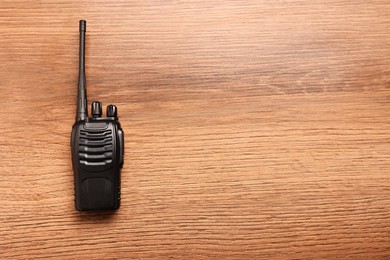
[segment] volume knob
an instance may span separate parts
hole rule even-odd
[[[91,108],[92,112],[92,116],[95,117],[101,117],[102,115],[102,103],[100,102],[94,101],[92,104],[92,110]]]
[[[106,113],[107,117],[115,117],[116,119],[117,115],[117,107],[114,105],[111,105],[107,106],[107,108]]]

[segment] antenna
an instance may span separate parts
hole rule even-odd
[[[79,41],[79,70],[78,87],[77,108],[76,117],[76,121],[80,121],[88,119],[87,98],[86,91],[86,87],[85,64],[85,39],[86,25],[86,21],[84,20],[80,20],[79,23],[80,40]]]

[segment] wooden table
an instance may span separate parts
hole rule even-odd
[[[88,259],[169,258],[302,259],[309,258],[388,259],[390,254],[390,4],[388,0],[366,1],[171,1],[35,1],[2,0],[0,7],[0,80],[1,100],[0,148],[1,156],[0,173],[0,259],[20,259],[35,258]],[[89,102],[96,100],[117,105],[125,136],[126,150],[122,181],[122,207],[115,213],[81,213],[74,210],[73,184],[69,140],[75,115],[78,57],[78,20],[87,18],[87,79]]]

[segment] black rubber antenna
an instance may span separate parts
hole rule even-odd
[[[80,20],[79,23],[79,30],[80,34],[79,45],[79,70],[78,87],[77,108],[76,117],[76,121],[88,120],[87,98],[86,89],[85,63],[85,39],[86,25],[86,21],[84,20]]]

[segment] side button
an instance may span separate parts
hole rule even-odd
[[[119,129],[118,131],[119,147],[119,163],[120,167],[122,167],[124,163],[124,134],[122,129]]]

